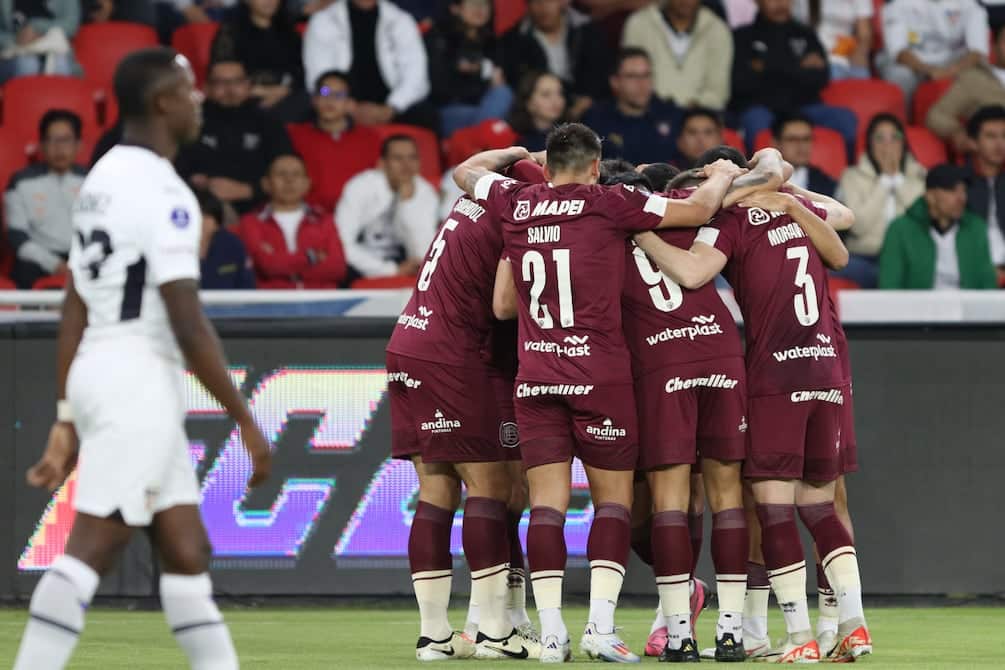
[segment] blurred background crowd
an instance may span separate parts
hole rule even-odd
[[[203,284],[205,288],[319,288],[411,286],[422,257],[457,195],[448,170],[474,152],[516,143],[542,150],[549,129],[566,120],[582,120],[602,135],[605,157],[687,168],[706,149],[727,143],[748,152],[774,145],[794,167],[798,184],[841,199],[855,211],[858,221],[846,238],[852,262],[833,282],[835,288],[994,289],[1005,283],[1005,0],[357,0],[0,0],[0,179],[5,185],[0,253],[0,288],[59,288],[65,280],[73,200],[89,166],[118,141],[121,131],[110,89],[115,66],[127,52],[159,43],[172,45],[189,58],[205,96],[202,136],[179,155],[175,166],[197,191],[204,213]]]

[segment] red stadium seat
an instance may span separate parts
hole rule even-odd
[[[5,277],[0,276],[0,290],[16,290],[16,286],[13,281]]]
[[[4,128],[0,128],[0,192],[5,191],[11,176],[16,172],[28,166],[29,160],[25,142],[20,142],[14,134]]]
[[[876,79],[848,79],[833,82],[821,92],[822,101],[829,105],[845,107],[853,112],[858,120],[858,130],[859,146],[861,146],[868,123],[878,113],[889,113],[907,123],[904,94],[902,90],[894,84]]]
[[[38,124],[44,114],[52,108],[68,109],[81,116],[84,138],[96,138],[100,131],[97,113],[96,94],[94,85],[79,78],[58,76],[27,76],[9,80],[3,87],[3,117],[2,127],[9,137],[17,139],[23,145],[38,141]]]
[[[85,78],[104,90],[111,90],[115,70],[122,59],[130,53],[141,49],[159,45],[155,29],[142,24],[115,21],[82,25],[73,41],[74,53],[84,72]]]
[[[393,135],[401,134],[410,136],[416,141],[419,151],[421,166],[420,171],[422,176],[430,182],[437,190],[443,174],[439,143],[436,135],[428,129],[404,124],[386,124],[372,127],[382,141]]]
[[[722,135],[723,143],[740,151],[741,153],[746,154],[746,149],[742,138],[738,132],[730,128],[723,128]]]
[[[495,0],[494,5],[494,11],[495,15],[494,22],[495,31],[497,35],[501,35],[518,23],[522,18],[526,12],[526,0]]]
[[[928,110],[943,96],[953,83],[953,79],[940,79],[923,82],[915,91],[912,106],[912,122],[917,125],[924,125]]]
[[[919,126],[910,126],[906,128],[907,142],[915,158],[927,169],[948,161],[948,151],[944,142],[927,128]]]
[[[444,141],[448,166],[455,166],[478,152],[509,147],[517,140],[517,134],[506,121],[498,119],[491,119],[474,126],[458,130]]]
[[[350,288],[355,289],[393,289],[412,288],[416,280],[416,276],[392,276],[388,277],[362,278],[356,280],[352,283]]]
[[[32,288],[34,290],[61,290],[65,288],[67,277],[64,273],[59,275],[52,275],[40,278],[34,284]]]
[[[813,147],[810,160],[811,164],[817,167],[837,181],[847,166],[846,151],[843,138],[838,132],[828,128],[818,126],[813,128]],[[759,150],[773,145],[771,129],[763,129],[755,139],[755,150]]]
[[[171,42],[174,49],[185,56],[190,62],[196,77],[197,85],[201,88],[205,80],[210,60],[211,46],[219,27],[218,23],[191,23],[180,27],[174,31]]]

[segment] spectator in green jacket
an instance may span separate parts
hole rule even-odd
[[[965,173],[956,166],[945,164],[934,167],[926,176],[926,192],[900,217],[890,223],[880,256],[879,289],[992,289],[998,286],[996,270],[991,260],[986,223],[982,218],[966,210],[967,195]]]

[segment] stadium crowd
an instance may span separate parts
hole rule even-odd
[[[995,288],[1005,283],[1005,180],[1005,68],[1005,2],[995,0],[487,0],[0,0],[0,78],[4,88],[0,146],[0,179],[6,183],[0,262],[0,287],[49,288],[62,286],[70,243],[72,201],[86,171],[122,134],[109,92],[111,71],[127,52],[162,41],[188,55],[205,96],[201,137],[177,158],[178,172],[197,189],[207,222],[202,248],[204,288],[317,288],[411,286],[421,258],[458,194],[449,169],[477,151],[516,144],[539,151],[549,130],[562,121],[581,120],[604,137],[604,157],[687,167],[708,148],[727,143],[749,153],[774,145],[796,169],[795,183],[838,198],[856,212],[857,224],[844,238],[853,257],[834,284],[843,288]]]

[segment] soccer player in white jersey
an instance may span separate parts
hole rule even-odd
[[[65,550],[39,582],[31,599],[30,616],[14,666],[15,670],[55,670],[66,666],[84,626],[84,614],[102,575],[111,570],[136,528],[147,527],[161,565],[160,594],[167,621],[193,669],[235,670],[239,664],[229,632],[213,599],[208,569],[211,548],[199,514],[199,488],[188,453],[184,422],[185,413],[183,360],[237,423],[249,455],[252,487],[266,479],[271,466],[270,446],[256,425],[244,399],[231,382],[219,340],[201,308],[198,293],[201,217],[198,202],[170,164],[180,145],[199,136],[201,100],[188,62],[171,49],[157,48],[133,52],[119,66],[113,82],[124,127],[123,140],[95,165],[82,187],[72,215],[75,231],[58,341],[58,413],[43,457],[27,474],[32,485],[54,489],[63,482],[81,456],[75,502],[77,515]]]

